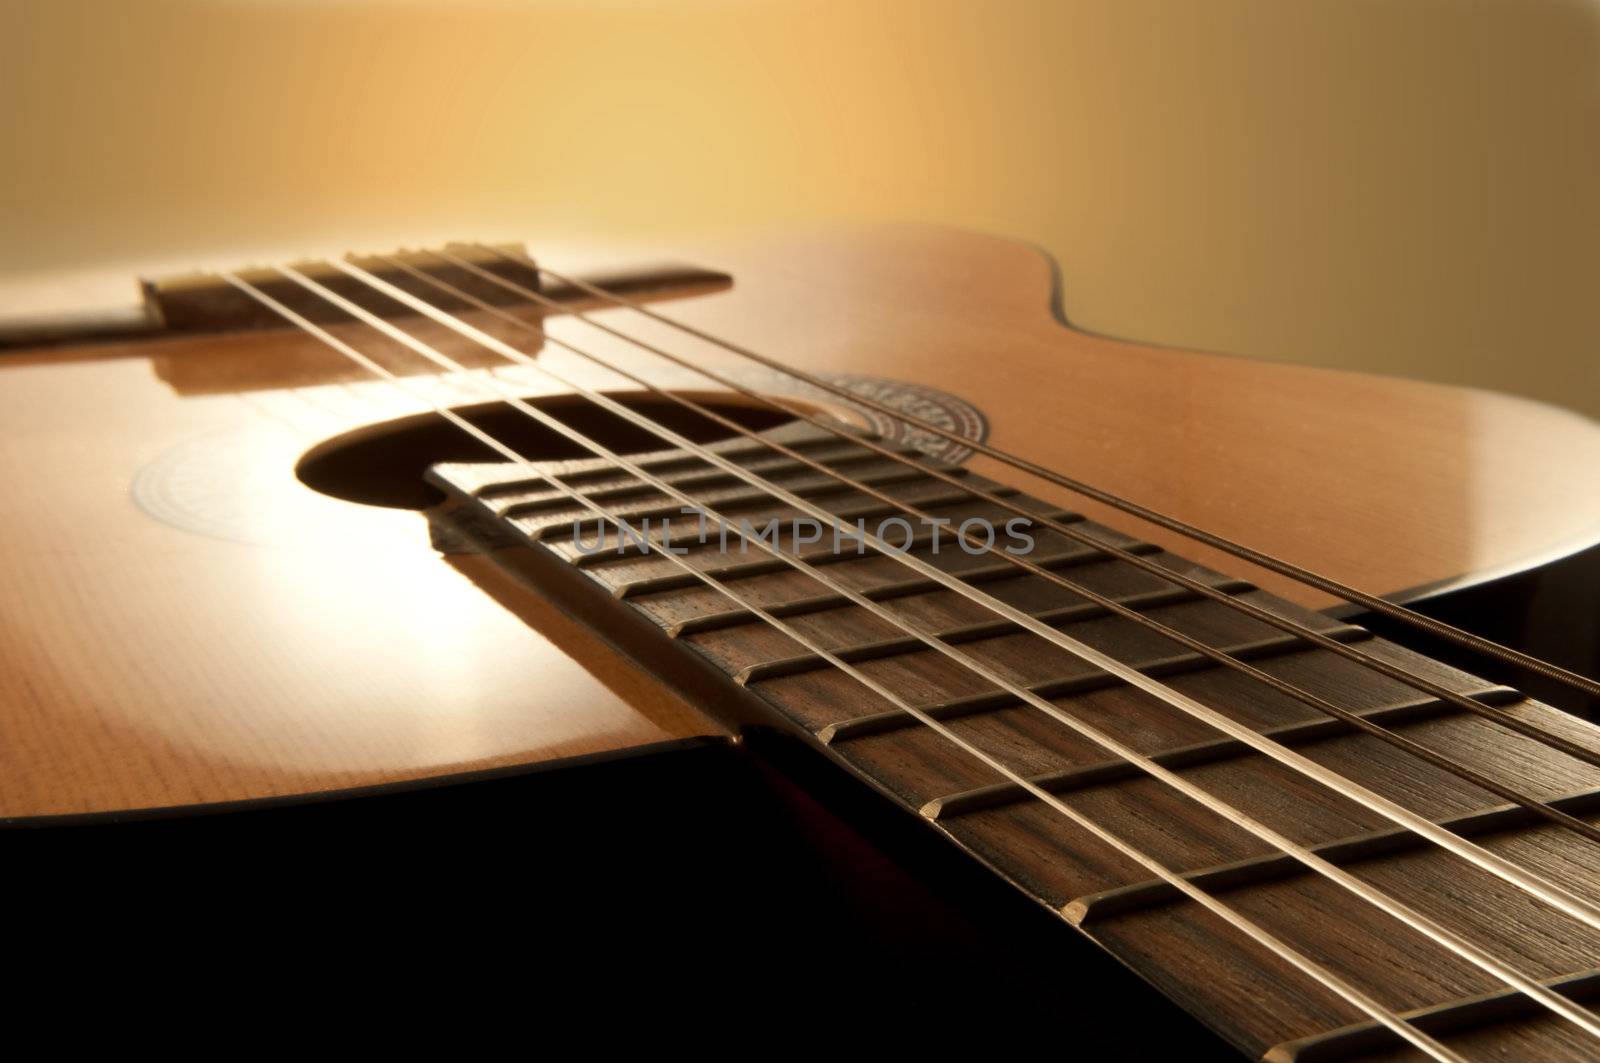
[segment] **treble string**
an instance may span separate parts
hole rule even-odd
[[[1600,1038],[1600,1022],[1457,935],[1191,783],[1009,680],[992,668],[818,572],[814,567],[740,531],[746,540],[916,638],[959,665],[1048,714],[1099,745],[1332,880]],[[829,514],[666,428],[544,366],[536,365],[530,357],[446,312],[349,263],[332,262],[336,268],[476,342],[536,371],[671,443],[760,487],[763,492],[825,520]],[[1361,803],[1376,802],[1375,809],[1403,823],[1416,822],[1447,840],[1438,843],[1535,895],[1583,920],[1595,918],[1588,903],[1553,883],[1497,857],[1304,758],[1297,758],[1313,770],[1304,773]],[[280,272],[442,367],[459,373],[464,367],[413,336],[295,270],[283,267]],[[1074,640],[1066,639],[1084,659],[1124,676],[1175,705],[1261,740],[1258,734]],[[915,567],[992,610],[1027,617],[917,559],[898,555],[869,535],[866,542],[903,565]],[[635,464],[579,434],[580,445],[686,505],[695,506],[695,500]],[[560,423],[487,380],[485,386],[541,423]],[[727,522],[725,515],[702,505],[705,515]],[[1296,756],[1279,747],[1278,757]]]
[[[1600,842],[1600,828],[1453,760],[1447,756],[1286,681],[1062,575],[957,529],[957,539],[1085,598],[1109,612],[1124,617],[1271,688],[1377,738],[1592,841]],[[535,325],[393,256],[375,255],[387,265],[513,325],[533,333],[657,395],[878,500],[927,520],[934,516],[925,510],[875,489],[677,393],[665,389],[556,336],[546,335]],[[1232,606],[1240,605],[1231,595],[1132,552],[1111,545],[939,469],[818,417],[803,415],[804,419],[847,441],[857,443],[895,462],[921,470],[971,495],[1059,531],[1100,553],[1136,564],[1158,577]],[[1427,693],[1447,692],[1494,723],[1525,734],[1600,767],[1600,753],[1435,684],[1418,681],[1413,687]],[[651,353],[759,399],[764,397],[670,352],[579,315],[580,319]],[[539,293],[498,276],[448,252],[427,253],[479,275],[549,310],[561,305]],[[1291,634],[1317,638],[1317,644],[1348,651],[1349,647],[1287,618],[1252,606],[1249,615],[1263,615]],[[768,401],[771,408],[796,413],[788,404]],[[1347,658],[1366,663],[1367,655],[1346,654]],[[1422,680],[1406,671],[1406,678]]]
[[[1589,678],[1505,645],[1494,642],[1313,571],[1203,529],[982,441],[968,438],[947,427],[892,406],[660,312],[635,299],[543,267],[526,254],[514,255],[492,248],[501,257],[515,260],[616,306],[626,307],[665,325],[813,387],[968,448],[1004,464],[1135,517],[1420,630],[1594,697],[1600,697],[1600,680]]]
[[[827,649],[805,633],[752,602],[746,601],[724,582],[669,551],[661,555],[689,575],[758,617],[761,621],[828,660],[830,664],[992,770],[1025,789],[1049,807],[1116,852],[1135,863],[1433,1059],[1453,1063],[1466,1063],[1463,1057],[1326,968],[1170,868],[1021,775]],[[235,274],[224,272],[219,277],[365,369],[427,405],[434,412],[541,481],[547,483],[602,521],[622,530],[621,520],[565,481],[414,388],[401,377]],[[545,425],[601,456],[609,451],[551,417]],[[478,390],[499,392],[497,386]]]

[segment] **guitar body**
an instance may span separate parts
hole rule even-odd
[[[234,876],[250,861],[240,847],[281,856],[303,842],[326,859],[351,856],[339,839],[371,838],[368,888],[410,876],[469,904],[473,846],[509,845],[533,862],[494,858],[496,872],[608,880],[599,892],[552,887],[585,927],[604,906],[659,888],[681,914],[695,892],[661,868],[677,853],[702,874],[733,874],[731,895],[700,904],[697,921],[727,905],[751,920],[776,882],[848,881],[826,854],[855,853],[873,881],[825,910],[837,929],[845,911],[901,942],[969,918],[968,885],[989,915],[941,956],[967,963],[1015,962],[1024,950],[994,935],[995,920],[1066,943],[1107,993],[1137,980],[1018,897],[1011,909],[914,840],[896,841],[866,789],[812,775],[806,756],[732,749],[738,714],[575,618],[516,565],[517,546],[461,545],[418,510],[437,498],[406,493],[424,464],[463,456],[415,454],[422,395],[451,408],[483,403],[455,382],[416,372],[410,393],[354,375],[306,336],[280,331],[45,348],[0,356],[0,557],[0,809],[45,855],[107,830],[130,852],[186,852],[201,837]],[[673,251],[733,277],[732,287],[674,302],[670,314],[798,367],[910,403],[1004,449],[1373,593],[1416,602],[1525,579],[1600,542],[1600,426],[1549,407],[1492,393],[1133,344],[1086,334],[1062,323],[1050,262],[1025,244],[942,230],[889,228]],[[550,342],[558,336],[745,417],[751,404],[572,318],[547,318],[540,361],[616,397],[632,390]],[[1334,600],[1035,482],[1025,489],[1322,611]],[[733,366],[730,357],[620,310],[598,318],[711,364]],[[859,424],[862,410],[755,373],[741,379]],[[1212,1043],[1194,1022],[1151,993],[1145,1003],[1192,1055]],[[522,394],[560,409],[563,389],[528,374],[506,376]],[[264,871],[251,896],[305,884],[304,869]],[[769,841],[737,874],[725,855],[755,830]],[[711,780],[726,780],[743,811],[717,823]],[[627,853],[647,854],[637,882],[617,889]],[[220,807],[228,814],[189,822],[148,814]],[[1557,614],[1538,621],[1572,633],[1595,617]],[[553,800],[574,813],[562,819],[517,817]],[[1084,1010],[1105,1009],[1078,977],[1069,987]],[[1019,477],[977,456],[966,465],[997,480]],[[478,772],[466,788],[405,789]],[[655,939],[652,948],[694,948],[694,934]],[[809,913],[784,940],[790,947],[818,927]],[[333,805],[295,803],[300,797],[365,794]],[[362,947],[376,950],[383,928],[362,922]],[[929,873],[961,885],[928,890]],[[485,904],[515,902],[497,885]]]
[[[717,724],[479,554],[439,554],[417,512],[344,501],[308,487],[295,473],[304,455],[327,440],[418,411],[385,381],[351,381],[334,354],[290,331],[15,353],[0,360],[5,578],[0,584],[0,815],[18,817],[203,804],[348,788],[612,750],[716,731]],[[956,397],[983,415],[994,444],[1377,594],[1404,596],[1473,584],[1571,555],[1600,539],[1600,498],[1591,481],[1600,459],[1600,426],[1545,406],[1484,392],[1128,344],[1075,332],[1054,317],[1051,265],[1027,245],[952,231],[892,229],[691,251],[689,257],[733,274],[733,288],[673,304],[682,318],[808,369],[899,381]],[[674,379],[646,356],[570,320],[549,327],[662,379]],[[616,382],[547,346],[540,356],[602,387]],[[248,378],[248,366],[304,366],[264,388]],[[1240,564],[1183,544],[1190,557],[1226,568]],[[440,386],[451,406],[484,399]],[[1268,573],[1260,584],[1297,593]]]

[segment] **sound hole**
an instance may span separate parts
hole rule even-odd
[[[362,428],[325,441],[304,455],[295,470],[303,483],[324,494],[359,503],[396,508],[420,509],[441,501],[444,495],[425,481],[423,474],[430,465],[452,462],[505,462],[502,456],[437,414],[424,414]],[[505,403],[494,402],[456,408],[454,412],[530,460],[569,460],[595,457],[593,453]],[[621,455],[672,448],[658,436],[578,396],[562,395],[527,400],[566,425]],[[736,434],[731,430],[692,411],[659,398],[616,395],[612,397],[657,424],[699,443],[710,443]],[[697,401],[750,430],[762,431],[784,423],[791,418],[780,411],[727,401],[725,397],[695,396]]]

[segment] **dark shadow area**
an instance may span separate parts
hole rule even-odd
[[[1236,1059],[1232,1050],[1065,924],[966,858],[928,829],[792,741],[757,733],[745,747],[710,739],[362,796],[249,805],[207,814],[88,820],[0,832],[20,946],[11,953],[42,981],[81,977],[86,969],[135,998],[183,999],[186,1007],[377,994],[396,1023],[408,1024],[407,1010],[526,1024],[531,1045],[564,1033],[595,1044],[645,1040],[657,1049],[705,1044],[763,1055],[801,1042],[892,1045],[897,1052],[983,1038],[991,1049],[1019,1042],[1049,1044],[1064,1058]],[[156,984],[147,974],[155,960],[179,976]]]
[[[1588,677],[1600,677],[1600,547],[1594,547],[1563,559],[1493,581],[1407,603],[1413,610]],[[1516,687],[1532,697],[1594,722],[1600,722],[1600,701],[1553,680],[1538,676],[1384,617],[1364,613],[1350,618],[1387,638],[1486,679]]]

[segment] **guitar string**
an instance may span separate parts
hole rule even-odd
[[[829,663],[887,701],[893,703],[976,760],[1034,793],[1037,798],[1117,853],[1148,871],[1271,953],[1431,1057],[1446,1063],[1466,1063],[1463,1057],[1349,983],[1159,861],[1033,783],[829,651],[797,629],[753,603],[747,603],[725,583],[668,551],[663,555],[691,576],[740,606],[751,609],[767,625],[830,659]],[[475,439],[594,514],[597,520],[612,523],[622,532],[618,518],[566,482],[562,476],[538,467],[534,462],[412,386],[395,373],[235,274],[224,272],[219,277],[382,380],[391,383]],[[566,435],[578,434],[556,421],[548,426]]]
[[[1118,559],[1324,649],[1347,660],[1596,767],[1600,767],[1600,752],[1501,709],[1486,705],[1353,646],[1343,644],[1292,619],[1263,608],[1127,550],[1088,535],[1049,516],[1032,513],[1013,501],[963,483],[917,456],[909,456],[864,439],[860,444],[900,463],[922,468],[927,474],[1013,513],[1029,517],[1055,532],[1106,555]],[[579,310],[565,311],[580,321],[716,382],[756,401],[844,438],[852,438],[847,431],[779,397],[764,394],[737,381],[596,320]],[[540,305],[550,306],[554,301],[447,252],[428,252]],[[1600,840],[1600,829],[1553,809],[1555,821],[1594,840]],[[1053,583],[1075,589],[1075,585],[1056,573],[1036,572]],[[520,265],[522,260],[496,248],[476,245]],[[1029,563],[1006,553],[1003,558],[1015,566],[1034,568]],[[533,264],[534,270],[567,282],[565,276]],[[378,256],[409,272],[413,269],[386,256]],[[1256,670],[1256,679],[1274,686],[1274,681]],[[1327,703],[1305,702],[1328,714]],[[1304,701],[1302,696],[1280,687],[1280,692]],[[1223,663],[1214,650],[1199,650]],[[567,346],[552,334],[551,341]]]
[[[999,549],[992,539],[982,545],[983,551],[1083,597],[1114,614],[1130,620],[1269,687],[1509,801],[1561,827],[1600,843],[1600,829],[1393,731],[1269,673],[1046,568]],[[367,255],[516,327],[540,336],[574,354],[619,375],[642,388],[875,499],[923,519],[935,519],[926,510],[882,492],[720,414],[698,402],[668,390],[564,340],[436,276],[389,255]],[[817,418],[806,418],[842,439],[859,444],[900,464],[927,471],[978,499],[999,503],[1009,501],[918,461],[907,461],[900,453]],[[1187,587],[1210,587],[1125,550],[1115,549],[1109,556],[1141,560],[1156,577]],[[558,308],[559,303],[507,281],[506,288],[519,290],[528,301],[547,308]],[[629,336],[618,337],[687,368],[688,361]],[[493,280],[494,275],[448,253],[427,252]],[[1600,766],[1600,753],[1577,745],[1589,764]],[[1096,548],[1102,541],[1077,532],[1075,540]],[[1032,518],[1037,515],[1011,502],[1007,510]],[[976,537],[957,530],[952,534],[962,542],[979,543]],[[1515,718],[1492,712],[1486,717],[1496,723]],[[722,382],[720,375],[706,371],[707,378]],[[1231,596],[1217,591],[1219,600],[1231,602]]]
[[[770,547],[759,539],[753,540],[759,548],[840,593],[887,622],[916,637],[947,657],[1064,723],[1118,757],[1132,763],[1206,807],[1329,878],[1404,923],[1600,1038],[1600,1024],[1591,1016],[1460,937],[1372,887],[1215,797],[1033,694],[1015,685],[987,666],[948,645],[930,633],[916,629],[868,599],[824,577],[808,564]],[[288,267],[279,267],[279,272],[442,367],[455,372],[462,372],[460,364],[376,315]],[[500,388],[497,384],[485,380],[482,385],[514,408],[580,442],[582,446],[670,496],[692,507],[696,501],[645,471]],[[334,262],[330,264],[358,279],[367,278],[370,286],[469,337],[520,362],[528,356],[350,264]],[[636,416],[632,412],[544,367],[533,366],[555,381],[624,417]],[[654,434],[715,463],[721,459],[662,426],[641,418],[637,421]],[[768,483],[761,489],[779,499],[788,493]],[[783,500],[802,509],[807,504],[791,495]],[[703,508],[706,515],[726,519],[711,508]],[[1099,656],[1096,651],[1083,647],[1087,654]],[[1114,668],[1121,663],[1104,657]],[[1396,810],[1403,815],[1413,815],[1397,806]],[[736,466],[729,466],[729,471],[745,472]],[[1531,884],[1538,876],[1524,875]],[[1580,910],[1584,902],[1573,897]],[[939,569],[928,570],[943,577]],[[1201,711],[1212,711],[1196,704]]]
[[[965,597],[976,604],[1196,718],[1353,801],[1418,834],[1596,929],[1600,929],[1600,907],[1537,873],[1508,861],[1208,706],[1098,650],[1039,621],[1034,617],[911,554],[896,551],[876,536],[862,534],[862,541],[879,553]],[[374,290],[518,364],[526,366],[606,410],[824,523],[834,516],[606,396],[581,385],[475,327],[351,263],[331,259],[330,265]],[[294,274],[302,284],[420,353],[455,363],[396,327],[304,276]],[[958,663],[1000,684],[977,660],[874,606],[874,612]],[[1030,694],[1028,700],[1049,713],[1059,713],[1055,706]],[[837,586],[808,565],[806,574],[834,590]],[[695,501],[668,487],[667,493],[692,507]],[[1071,726],[1081,726],[1074,717],[1062,717]]]
[[[942,425],[881,402],[655,310],[637,300],[538,265],[530,256],[490,248],[495,254],[533,268],[615,306],[624,307],[791,378],[973,450],[985,456],[1133,516],[1418,629],[1594,697],[1600,697],[1600,682],[1507,646],[1489,640],[1315,572],[1165,514],[982,441],[969,439]]]
[[[1098,650],[1044,624],[1036,618],[913,555],[897,552],[877,536],[862,534],[863,542],[893,561],[939,583],[983,607],[1202,720],[1326,786],[1496,874],[1576,918],[1600,930],[1600,908],[1559,885],[1499,857],[1276,742]],[[328,264],[390,299],[408,307],[484,347],[533,370],[610,412],[822,522],[833,518],[830,513],[608,397],[582,385],[451,314],[350,263],[336,260]],[[298,273],[297,281],[399,341],[452,367],[459,364],[375,315]],[[981,663],[923,631],[915,630],[875,605],[881,616],[973,671],[981,671]],[[695,500],[657,482],[658,488],[692,507]],[[827,586],[836,586],[807,564],[808,575]],[[512,401],[520,409],[528,404]]]
[[[299,282],[334,299],[338,304],[353,315],[384,332],[392,337],[400,340],[417,352],[428,356],[442,367],[449,368],[455,363],[404,332],[394,328],[387,323],[340,298],[320,286],[316,285],[302,277]],[[621,468],[628,469],[645,481],[651,483],[659,489],[670,495],[674,495],[683,501],[693,503],[692,499],[677,492],[671,486],[661,482],[637,469],[628,462],[606,451],[590,440],[582,440],[582,436],[574,436],[582,441],[586,448],[594,452],[610,458],[614,464]],[[1561,1011],[1566,1008],[1566,1014],[1581,1023],[1585,1021],[1581,1015],[1575,1015],[1572,1009],[1561,1000],[1545,993],[1545,998],[1554,1005],[1554,1010]],[[1481,961],[1485,959],[1481,954],[1474,956],[1471,950],[1471,946],[1462,947],[1463,943],[1456,941],[1445,941],[1446,944],[1455,945],[1458,951],[1465,951],[1469,957]],[[1222,808],[1223,814],[1236,821],[1244,819],[1235,810],[1229,809],[1224,804]],[[527,407],[526,412],[545,423],[552,423],[546,414],[542,416],[531,407]],[[514,406],[519,405],[519,400],[515,400],[493,385],[488,385],[490,389],[506,398]],[[1203,802],[1210,796],[1201,791],[1190,789],[1185,791]],[[991,674],[987,676],[993,681],[1005,686],[1005,682],[1001,677]],[[874,608],[873,603],[857,598],[862,605],[870,610]],[[895,622],[895,618],[890,615],[879,612],[891,623]],[[1123,751],[1114,746],[1109,746],[1113,752],[1122,755]],[[797,568],[803,567],[787,558],[783,559]],[[1532,987],[1535,994],[1543,993],[1542,987]],[[661,434],[660,426],[654,426],[658,434]],[[1492,966],[1496,963],[1491,958],[1488,962]],[[765,549],[764,544],[758,543],[758,547]],[[1049,709],[1055,708],[1045,703],[1045,707]],[[939,646],[929,639],[930,645]],[[1219,803],[1212,799],[1213,807]],[[959,655],[949,654],[960,660]],[[1378,900],[1381,906],[1382,900],[1381,896]],[[441,314],[441,318],[449,316]],[[1358,887],[1365,885],[1357,883]],[[572,386],[570,380],[567,385]],[[1390,905],[1392,911],[1395,906]],[[1268,836],[1269,841],[1274,840]],[[780,556],[774,552],[774,556]]]

